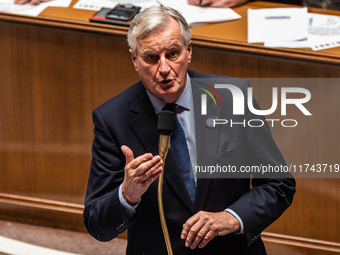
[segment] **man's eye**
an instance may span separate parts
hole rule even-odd
[[[159,57],[156,55],[155,55],[149,54],[151,55],[146,55],[145,57],[145,61],[149,63],[153,63],[158,61]]]
[[[176,51],[169,53],[168,56],[169,59],[174,59],[178,57],[179,53]]]

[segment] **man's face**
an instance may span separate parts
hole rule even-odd
[[[147,36],[142,39],[137,39],[137,52],[130,51],[135,68],[138,73],[143,84],[150,93],[168,103],[171,103],[177,100],[185,88],[188,65],[191,61],[192,48],[190,40],[187,48],[185,47],[182,36],[180,27],[177,21],[172,18],[170,18],[168,23],[164,26],[159,27],[147,34]]]

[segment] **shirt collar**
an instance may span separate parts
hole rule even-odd
[[[187,73],[187,80],[186,85],[184,90],[180,96],[174,103],[183,108],[187,110],[190,110],[190,102],[191,88],[191,84],[189,75]],[[149,97],[155,111],[156,115],[162,110],[167,103],[165,102],[161,99],[154,96],[147,91],[147,93]]]

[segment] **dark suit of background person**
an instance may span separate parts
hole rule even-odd
[[[134,154],[135,158],[146,153],[158,154],[157,116],[143,83],[138,82],[119,95],[106,102],[93,111],[94,131],[95,136],[92,148],[93,156],[85,201],[84,222],[87,229],[92,236],[101,241],[108,241],[128,229],[127,255],[147,254],[162,255],[167,254],[159,218],[157,196],[157,181],[153,182],[142,196],[134,214],[131,218],[123,207],[119,198],[119,187],[123,181],[127,166],[125,156],[121,149],[122,144],[130,147]],[[170,148],[165,164],[163,194],[165,216],[173,249],[175,255],[194,254],[228,254],[232,255],[255,254],[265,254],[263,243],[259,236],[262,231],[279,217],[291,204],[295,190],[294,179],[280,178],[254,178],[252,182],[254,188],[250,189],[250,177],[237,179],[217,178],[198,178],[195,203],[191,201]],[[233,128],[226,131],[206,128],[196,130],[197,152],[212,162],[222,165],[257,165],[261,164],[280,165],[285,163],[271,136],[268,125],[261,128]],[[199,211],[206,211],[229,217],[229,213],[223,212],[226,208],[233,210],[242,220],[244,227],[243,233],[233,233],[215,237],[203,248],[190,249],[185,247],[185,240],[180,239],[183,226],[189,219],[196,216]],[[228,119],[232,118],[232,97],[230,92],[220,93],[223,103],[223,107],[208,106],[208,112],[220,113],[219,117]],[[248,83],[243,79],[227,78],[226,82],[237,86],[246,94]],[[216,76],[188,71],[190,78],[212,78]],[[208,149],[200,145],[202,139],[211,138]],[[200,125],[206,119],[195,114],[195,121]],[[244,119],[260,118],[247,111]],[[197,94],[197,85],[193,80],[192,85],[193,94]],[[162,26],[165,35],[168,28],[168,22]],[[199,106],[195,105],[194,112],[199,113]],[[153,33],[162,42],[163,36]],[[175,24],[173,19],[170,23]]]

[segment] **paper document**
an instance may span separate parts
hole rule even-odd
[[[134,0],[121,0],[117,1],[107,0],[79,0],[72,8],[83,9],[99,11],[102,8],[113,8],[118,4],[133,4],[133,5],[141,7],[141,11],[153,5],[160,5],[154,0],[146,0],[142,1]]]
[[[115,7],[118,4],[123,4],[130,3],[135,5],[141,7],[141,11],[151,6],[155,5],[159,6],[160,4],[171,7],[179,11],[185,18],[191,27],[202,25],[207,23],[227,21],[242,18],[235,12],[229,8],[204,8],[190,5],[184,0],[148,0],[144,1],[136,0],[121,0],[117,1],[107,0],[79,0],[74,6],[74,8],[94,10],[100,10],[102,7],[111,8]]]
[[[71,4],[71,0],[55,0],[43,3],[41,3],[37,5],[31,5],[28,3],[23,5],[19,5],[15,4],[13,0],[0,0],[0,11],[3,12],[12,13],[22,15],[36,16],[40,14],[46,7],[51,6],[63,7],[67,7]]]
[[[248,42],[251,43],[270,42],[295,41],[302,40],[307,38],[307,28],[308,24],[307,13],[307,7],[303,8],[281,8],[259,9],[248,9]]]
[[[320,50],[340,46],[340,17],[338,16],[309,13],[308,16],[309,23],[308,32],[308,39],[310,46],[313,50]]]
[[[264,46],[269,47],[306,48],[311,48],[316,51],[340,46],[340,17],[338,16],[311,13],[307,13],[307,8],[273,8],[267,9],[248,10],[248,43],[264,43]]]
[[[300,47],[307,48],[311,48],[316,51],[340,46],[340,18],[339,16],[308,13],[308,27],[307,31],[308,35],[305,40],[297,41],[273,42],[265,42],[264,45],[268,47],[281,47],[296,48]]]
[[[241,18],[242,17],[230,8],[208,8],[204,7],[204,8],[196,6],[190,5],[186,1],[180,0],[158,0],[162,5],[171,7],[179,11],[183,15],[190,26],[193,27],[199,26],[207,23],[220,22],[234,20]]]

